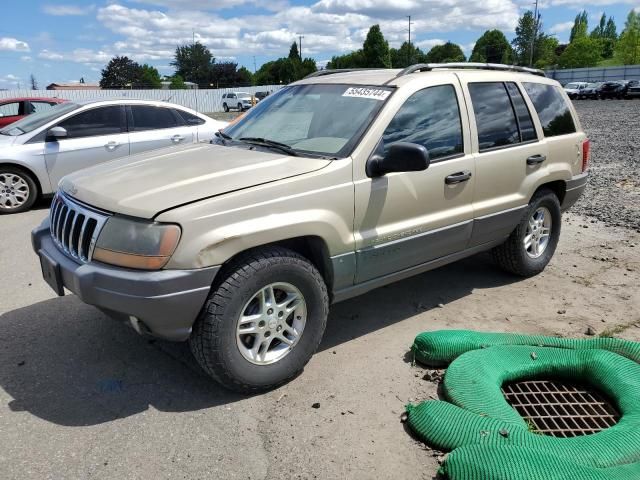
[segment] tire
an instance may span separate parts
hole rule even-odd
[[[242,112],[243,111],[243,107],[241,103],[240,104],[239,102],[237,107],[239,112]]]
[[[200,315],[196,321],[189,341],[192,352],[205,372],[227,389],[246,394],[269,390],[285,383],[300,373],[317,349],[324,333],[329,309],[329,302],[327,288],[318,270],[305,258],[293,251],[279,247],[272,247],[252,250],[242,255],[221,272],[221,278],[213,287]],[[289,334],[286,327],[281,330],[281,324],[276,325],[278,313],[269,308],[270,315],[263,316],[266,307],[260,308],[260,292],[269,285],[273,285],[274,296],[278,305],[278,290],[286,285],[299,293],[302,298],[296,310],[283,316],[284,321],[299,322],[304,314],[305,318],[302,328],[298,323],[299,334],[295,343],[290,348],[277,338]],[[261,360],[255,357],[251,361],[247,355],[259,336],[239,334],[240,319],[252,317],[267,319],[246,324],[251,328],[260,330],[261,344],[267,337],[267,330],[272,338],[268,348],[275,348]],[[272,355],[273,361],[268,362],[268,355]],[[256,352],[259,358],[262,347]]]
[[[555,193],[547,189],[542,189],[535,194],[531,200],[528,208],[520,223],[503,244],[493,249],[492,253],[495,261],[501,268],[511,273],[524,277],[530,277],[538,274],[543,271],[552,258],[558,244],[561,228],[561,213],[559,200]],[[533,244],[538,242],[532,241],[532,245],[528,250],[525,246],[525,238],[528,234],[530,229],[530,219],[540,211],[545,208],[544,217],[549,217],[550,223],[549,227],[550,231],[544,248],[541,247],[537,257],[531,256],[536,253],[533,249]]]
[[[229,112],[229,108],[227,104],[225,103],[224,102],[223,107],[224,112],[228,112],[227,113]]]
[[[8,166],[0,166],[0,214],[11,214],[18,213],[30,210],[37,199],[39,194],[37,185],[32,175],[19,168]]]

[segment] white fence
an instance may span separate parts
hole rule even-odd
[[[547,70],[546,75],[557,80],[563,85],[572,81],[591,82],[607,81],[628,80],[640,80],[640,65],[629,65],[627,66],[606,67],[594,68],[587,68],[556,70]]]
[[[0,99],[22,97],[56,97],[76,101],[100,98],[124,98],[166,101],[181,105],[203,113],[209,113],[222,111],[222,95],[227,92],[241,91],[253,94],[259,91],[267,91],[274,92],[282,87],[282,85],[270,85],[268,86],[242,87],[227,89],[170,90],[44,90],[12,90],[0,91]]]

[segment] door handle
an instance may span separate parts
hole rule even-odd
[[[534,155],[527,158],[526,161],[528,165],[537,165],[542,163],[547,160],[545,159],[548,158],[544,155],[539,154],[535,155]]]
[[[181,135],[174,135],[171,139],[174,143],[178,143],[182,141],[185,137]]]
[[[104,145],[107,150],[112,151],[118,146],[118,142],[115,141],[111,141]]]
[[[450,175],[445,178],[445,183],[448,185],[452,185],[462,183],[467,181],[471,179],[472,175],[471,171],[462,171]]]

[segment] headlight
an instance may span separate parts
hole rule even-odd
[[[115,216],[110,218],[104,226],[98,237],[92,259],[114,265],[136,269],[157,270],[165,266],[178,245],[181,233],[180,226],[173,224],[165,224],[129,219]]]

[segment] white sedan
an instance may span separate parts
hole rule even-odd
[[[74,171],[107,161],[154,149],[184,144],[210,141],[217,131],[225,127],[228,123],[218,121],[179,105],[156,101],[130,100],[95,100],[82,102],[66,102],[45,111],[28,116],[0,130],[0,213],[16,213],[30,209],[38,198],[53,193],[62,177]]]

